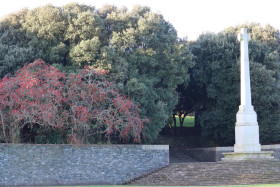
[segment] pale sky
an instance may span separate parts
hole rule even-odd
[[[161,13],[167,21],[168,21],[176,28],[179,37],[188,37],[189,40],[194,40],[201,34],[207,32],[218,32],[230,26],[234,26],[248,22],[254,22],[264,24],[270,24],[275,28],[280,29],[280,0],[0,0],[0,18],[6,15],[17,11],[25,7],[30,9],[47,4],[52,4],[56,6],[62,6],[71,2],[76,2],[94,6],[98,8],[105,4],[113,4],[119,7],[125,6],[130,9],[137,4],[151,7],[152,11]]]

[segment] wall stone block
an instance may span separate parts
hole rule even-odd
[[[166,166],[169,164],[169,145],[110,145],[45,145],[23,144],[0,144],[0,186],[7,186],[48,185],[71,185],[122,184],[143,175]]]

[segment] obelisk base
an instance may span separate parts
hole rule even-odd
[[[221,153],[225,156],[222,159],[222,161],[255,161],[274,160],[273,151],[261,151],[261,145],[259,142],[259,128],[257,120],[257,115],[255,111],[254,110],[253,106],[249,105],[250,106],[244,105],[240,105],[239,110],[236,116],[235,133],[235,139],[234,152],[225,153]]]
[[[273,155],[272,157],[273,151],[262,151],[260,152],[234,152],[222,153],[224,157],[223,159],[222,157],[222,161],[230,162],[239,161],[275,161],[275,159]]]
[[[234,152],[261,152],[261,145],[259,142],[259,127],[257,122],[247,122],[246,125],[238,125],[238,123],[236,123],[235,130],[235,139]]]

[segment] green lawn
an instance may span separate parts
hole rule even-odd
[[[186,119],[185,117],[183,127],[193,127],[194,125],[195,120],[194,116],[186,116]],[[174,116],[176,117],[176,122],[178,128],[180,126],[179,117],[178,116]],[[173,124],[172,125],[173,127]]]

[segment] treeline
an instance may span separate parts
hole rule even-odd
[[[237,36],[240,31],[241,27],[246,27],[252,39],[249,43],[250,73],[251,79],[252,99],[252,103],[258,116],[258,121],[260,129],[260,138],[262,143],[275,143],[280,141],[280,113],[279,109],[280,99],[280,76],[280,61],[279,57],[280,47],[280,39],[279,30],[268,25],[263,27],[259,24],[242,25],[235,27],[231,27],[217,34],[210,33],[201,35],[198,40],[190,44],[190,48],[194,56],[195,66],[190,69],[191,79],[191,83],[182,92],[191,99],[185,99],[183,104],[194,103],[191,109],[195,111],[197,123],[202,126],[202,136],[204,140],[204,144],[217,145],[234,145],[234,130],[238,108],[240,104],[240,43],[237,39]]]
[[[149,143],[154,141],[163,127],[167,125],[170,117],[174,112],[184,111],[195,112],[197,125],[201,126],[204,144],[218,145],[229,145],[234,143],[234,134],[235,116],[240,102],[239,85],[240,80],[239,73],[240,53],[237,35],[241,27],[247,27],[252,38],[249,47],[253,104],[258,115],[261,141],[267,143],[279,142],[280,138],[279,109],[279,43],[280,39],[278,30],[270,26],[263,27],[258,24],[245,25],[229,28],[217,34],[210,33],[202,34],[195,42],[189,42],[185,39],[179,39],[175,28],[159,14],[154,13],[147,7],[135,6],[130,12],[125,8],[118,8],[107,4],[100,9],[90,6],[73,3],[60,7],[49,5],[30,10],[25,9],[3,18],[0,24],[0,72],[2,77],[8,74],[12,75],[25,64],[32,62],[36,59],[42,59],[46,62],[63,71],[74,73],[86,66],[98,69],[103,69],[109,72],[110,79],[116,83],[118,90],[136,103],[140,104],[142,118],[146,116],[151,123],[144,125],[142,142]]]
[[[172,25],[163,19],[162,15],[153,13],[149,8],[137,6],[130,11],[125,8],[120,9],[114,6],[106,5],[99,9],[89,6],[72,3],[62,7],[57,7],[50,5],[30,10],[26,9],[3,18],[0,25],[0,71],[2,78],[7,74],[12,74],[26,63],[32,62],[36,59],[42,59],[47,63],[66,72],[74,72],[87,66],[108,71],[112,80],[116,83],[119,90],[128,97],[139,104],[142,110],[141,115],[150,119],[149,125],[145,125],[143,131],[145,143],[154,141],[161,130],[166,124],[171,113],[178,102],[177,85],[189,80],[188,70],[193,64],[187,42],[178,39],[176,31]]]

